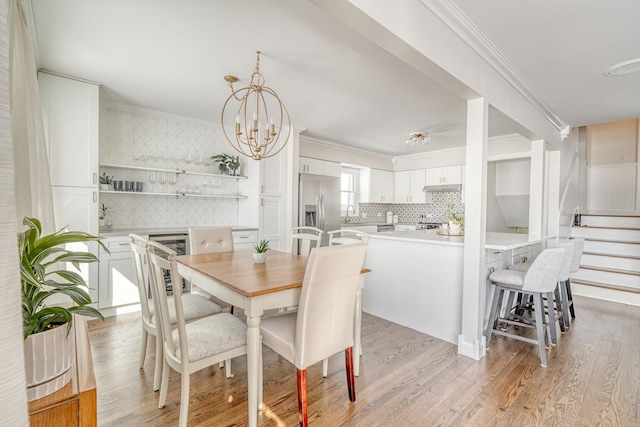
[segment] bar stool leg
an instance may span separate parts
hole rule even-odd
[[[569,316],[569,312],[568,308],[569,306],[569,302],[567,286],[567,282],[565,281],[559,284],[561,290],[562,304],[562,317],[566,328],[570,328]]]
[[[554,303],[554,294],[551,292],[546,294],[547,300],[547,309],[549,321],[548,322],[548,326],[550,333],[551,345],[556,346],[557,344],[557,335],[555,314]]]
[[[567,295],[568,297],[569,305],[568,305],[570,312],[572,318],[575,319],[576,318],[575,314],[573,301],[571,287],[570,283],[570,279],[569,278],[566,282]]]
[[[485,331],[486,349],[489,349],[491,336],[493,331],[493,329],[497,327],[497,320],[499,316],[499,312],[501,308],[501,303],[504,294],[504,290],[497,286],[496,286],[490,312],[490,318],[489,316],[487,327]]]
[[[544,307],[542,299],[542,294],[536,292],[533,296],[534,298],[536,327],[537,333],[537,339],[539,352],[541,360],[541,366],[547,367],[547,357],[545,344],[546,338],[546,329],[544,323]]]
[[[561,314],[563,313],[562,300],[560,290],[560,284],[558,284],[554,290],[555,300],[555,309],[559,316],[558,320],[560,327],[561,332],[563,335],[566,331],[566,325],[564,321],[564,316]]]

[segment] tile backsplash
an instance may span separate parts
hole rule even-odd
[[[108,107],[100,107],[100,163],[214,173],[218,173],[217,165],[209,160],[212,155],[230,151],[220,126],[144,112],[134,112]],[[113,213],[106,218],[113,221],[114,228],[159,228],[186,227],[196,225],[236,225],[238,216],[238,203],[236,199],[139,195],[124,193],[120,194],[101,194],[100,201],[109,207]],[[189,175],[165,173],[100,167],[100,173],[105,172],[116,180],[122,180],[142,182],[144,192],[185,192],[200,195],[208,194],[227,195],[238,193],[238,179]],[[172,176],[176,178],[176,184],[168,184]],[[159,183],[164,176],[165,184]]]
[[[372,223],[386,222],[386,212],[391,211],[398,216],[398,223],[418,223],[421,219],[421,215],[424,215],[424,222],[442,223],[446,220],[444,212],[448,202],[452,202],[458,205],[461,204],[461,192],[434,192],[431,203],[398,204],[380,203],[359,203],[359,215],[357,221]]]

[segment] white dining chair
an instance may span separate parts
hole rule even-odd
[[[234,251],[234,243],[233,239],[232,228],[228,226],[210,226],[208,227],[192,227],[188,228],[189,254],[194,255],[198,254]],[[234,307],[220,300],[213,297],[208,293],[200,288],[196,288],[197,292],[213,300],[222,307],[227,308],[233,315],[234,311]]]
[[[292,235],[292,253],[305,256],[309,256],[311,249],[319,247],[321,244],[324,231],[314,227],[303,226],[299,227],[294,227],[291,229]]]
[[[162,330],[164,357],[159,402],[159,408],[165,407],[169,376],[169,367],[181,374],[181,389],[179,427],[187,427],[190,386],[190,374],[222,362],[229,366],[228,361],[234,357],[245,355],[247,351],[246,338],[247,325],[231,313],[221,313],[188,323],[185,320],[181,286],[174,286],[174,298],[170,302],[163,291],[163,276],[169,273],[174,283],[180,279],[177,271],[175,259],[176,253],[156,242],[150,241],[148,247],[148,255],[150,263],[150,274],[153,278],[152,283],[156,290],[160,316],[159,322]],[[172,329],[170,305],[172,301],[176,322],[176,329]],[[228,369],[227,377],[231,376]]]
[[[367,248],[365,244],[320,247],[311,252],[303,281],[297,312],[288,313],[264,319],[259,326],[264,344],[296,366],[297,372],[298,406],[301,426],[308,426],[306,380],[308,367],[344,349],[347,380],[350,401],[355,402],[356,398],[353,365],[353,354],[354,336],[353,332],[354,308],[358,283]],[[259,400],[262,403],[262,355],[260,355]]]
[[[149,241],[143,237],[133,233],[128,236],[133,257],[141,309],[142,334],[138,368],[143,369],[145,359],[149,334],[156,337],[156,353],[154,375],[153,390],[158,391],[160,387],[163,360],[161,330],[157,324],[158,307],[156,307],[157,299],[152,297],[156,291],[150,287],[150,280],[148,266],[147,246]],[[220,313],[223,309],[218,305],[197,294],[183,295],[183,304],[186,323],[208,316]],[[170,317],[175,325],[175,314],[172,309]],[[161,282],[164,286],[164,277]],[[153,291],[150,296],[149,290]]]
[[[365,278],[362,274],[359,279],[355,310],[354,335],[355,342],[354,349],[354,375],[359,376],[360,355],[362,357],[361,330],[362,309],[361,300],[361,296],[364,289],[364,284]],[[342,229],[338,230],[330,231],[326,234],[329,236],[329,246],[347,244],[368,243],[370,235],[361,231],[349,229]],[[323,360],[323,377],[328,377],[328,364],[329,358]]]
[[[230,251],[234,251],[234,243],[233,239],[232,228],[227,226],[211,226],[209,227],[192,227],[188,228],[189,246],[189,253],[193,254],[212,253]]]

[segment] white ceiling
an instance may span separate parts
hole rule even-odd
[[[255,50],[261,50],[261,70],[268,84],[285,102],[295,128],[306,129],[305,134],[316,138],[392,156],[464,145],[466,102],[348,28],[336,22],[310,2],[297,0],[183,0],[32,0],[40,67],[100,83],[103,99],[218,123],[222,106],[230,92],[223,76],[230,73],[241,78],[237,85],[246,84],[255,64]],[[640,1],[618,0],[615,8],[602,3],[574,0],[530,2],[456,0],[566,122],[574,126],[640,116],[638,106],[640,74],[607,79],[601,73],[613,63],[639,56],[632,51],[640,40],[640,29],[631,20],[640,16]],[[494,109],[490,117],[490,136],[522,130]],[[402,142],[413,131],[433,132],[431,146],[409,148]]]

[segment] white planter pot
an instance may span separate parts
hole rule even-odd
[[[103,191],[109,191],[110,189],[110,185],[108,184],[100,184],[100,190]]]
[[[255,263],[265,263],[266,259],[266,253],[253,253],[253,258]]]
[[[453,235],[460,234],[461,234],[461,225],[458,223],[454,223],[453,221],[449,221],[449,233]]]
[[[67,337],[67,325],[62,325],[50,330],[29,336],[24,342],[24,354],[28,401],[35,400],[52,393],[61,388],[71,380],[71,369],[74,358],[74,347],[73,330]]]

